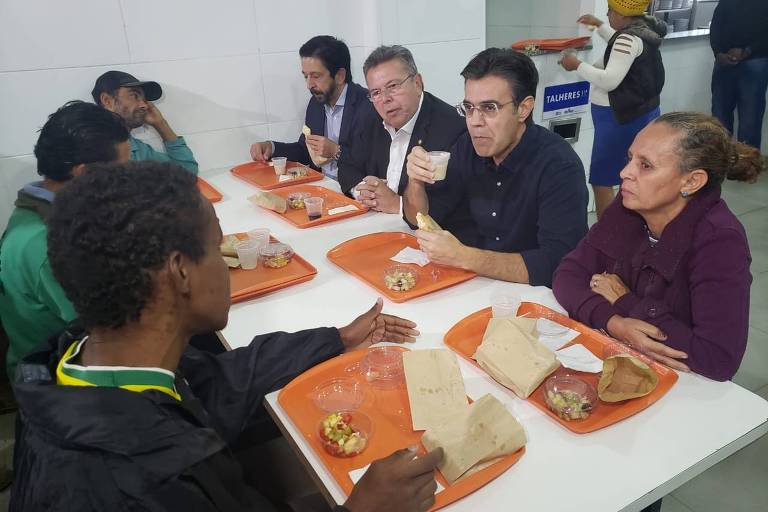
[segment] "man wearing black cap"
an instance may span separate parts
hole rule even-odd
[[[162,96],[162,87],[155,81],[140,81],[128,73],[113,70],[105,73],[97,79],[92,94],[95,103],[121,116],[130,130],[140,127],[146,124],[152,126],[161,136],[166,152],[156,151],[149,145],[132,136],[130,140],[131,152],[131,160],[145,160],[172,161],[197,175],[198,165],[190,149],[183,138],[175,133],[153,102]]]

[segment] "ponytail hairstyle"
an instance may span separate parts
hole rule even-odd
[[[694,112],[670,112],[659,117],[652,122],[666,124],[679,131],[678,150],[681,171],[686,172],[698,169],[705,170],[709,178],[705,188],[718,186],[726,179],[754,183],[760,173],[765,170],[765,164],[759,150],[751,146],[734,140],[726,128],[715,118],[706,114]]]

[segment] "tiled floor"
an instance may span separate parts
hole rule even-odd
[[[748,348],[739,372],[733,380],[740,385],[768,399],[768,174],[757,183],[751,185],[729,182],[724,185],[724,196],[730,207],[739,217],[747,231],[753,259],[752,270],[754,279],[751,292],[751,312]],[[768,435],[743,449],[678,489],[664,499],[662,512],[768,512]],[[0,417],[0,440],[12,436],[13,422],[12,416]],[[0,493],[0,511],[7,509],[8,491]],[[595,221],[592,214],[589,221]]]

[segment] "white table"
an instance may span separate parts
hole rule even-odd
[[[489,391],[505,403],[524,425],[529,438],[526,454],[512,468],[486,486],[443,510],[452,511],[501,510],[548,511],[576,510],[605,511],[637,511],[670,492],[702,472],[768,432],[768,401],[732,383],[718,383],[695,375],[681,374],[678,382],[660,401],[636,416],[586,436],[571,433],[472,366],[459,359],[468,394],[476,399]],[[269,227],[277,238],[292,245],[294,249],[318,269],[318,275],[311,281],[231,307],[228,326],[221,334],[231,347],[247,345],[255,334],[280,330],[291,331],[320,326],[343,326],[372,305],[378,295],[374,290],[329,262],[325,255],[329,249],[350,238],[377,231],[410,231],[399,216],[374,213],[303,230],[251,205],[245,198],[258,190],[224,171],[204,177],[224,194],[224,200],[215,206],[225,234],[260,227]],[[490,296],[501,287],[530,292],[532,287],[477,278],[455,287],[397,305],[385,299],[385,311],[417,321],[421,335],[411,349],[442,347],[443,334],[460,319],[490,304]],[[326,495],[338,503],[345,502],[345,495],[277,402],[277,392],[266,396],[266,403],[276,420],[314,472]],[[317,183],[338,190],[334,182],[327,180]]]

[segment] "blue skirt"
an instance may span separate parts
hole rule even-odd
[[[619,124],[616,120],[610,106],[603,106],[592,104],[591,109],[594,128],[594,138],[591,159],[589,178],[589,183],[596,186],[612,187],[621,183],[619,174],[626,164],[628,150],[638,132],[661,114],[658,107],[626,124]]]

